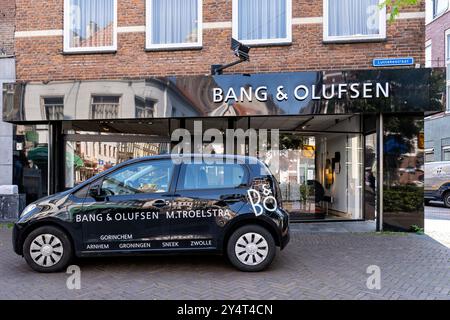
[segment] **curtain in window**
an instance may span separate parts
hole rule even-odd
[[[268,39],[287,38],[286,21],[287,17],[286,12],[286,0],[238,0],[238,34],[239,40],[247,40]]]
[[[97,47],[112,46],[113,44],[114,26],[114,0],[70,0],[70,35],[70,48],[85,47]]]
[[[329,36],[342,36],[365,35],[375,35],[379,34],[379,15],[378,0],[328,0],[328,24]]]
[[[165,44],[188,43],[194,43],[198,41],[198,0],[152,0],[152,22],[151,24],[152,44]]]

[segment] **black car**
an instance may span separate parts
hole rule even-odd
[[[255,158],[239,156],[198,155],[176,156],[166,155],[140,158],[127,161],[93,177],[72,189],[38,200],[25,208],[13,229],[13,245],[16,253],[24,256],[28,264],[35,270],[41,272],[53,272],[63,270],[74,257],[125,255],[129,254],[203,252],[226,254],[233,265],[242,271],[261,271],[274,260],[277,246],[283,249],[289,241],[289,220],[287,212],[282,209],[278,183],[264,163]]]

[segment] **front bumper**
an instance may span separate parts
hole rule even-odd
[[[429,191],[425,190],[424,193],[424,199],[431,200],[435,200],[440,201],[442,199],[442,195],[440,191],[441,190],[435,190]]]
[[[286,233],[282,236],[281,241],[280,248],[281,250],[284,249],[289,242],[290,240],[290,235],[289,228],[288,228]]]
[[[16,254],[21,255],[23,254],[22,250],[21,241],[21,237],[22,231],[21,233],[22,228],[19,225],[15,224],[14,225],[12,233],[12,241],[13,249]]]

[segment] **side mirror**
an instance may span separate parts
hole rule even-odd
[[[100,196],[101,185],[96,185],[94,186],[90,186],[88,192],[88,196],[89,196],[95,199],[98,199]]]

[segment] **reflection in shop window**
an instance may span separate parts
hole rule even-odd
[[[425,162],[431,162],[435,161],[434,150],[432,149],[428,149],[426,150],[425,151]]]
[[[445,146],[444,148],[443,146],[442,156],[442,160],[445,161],[450,161],[450,146]]]
[[[64,98],[65,97],[62,96],[58,97],[43,97],[42,100],[44,116],[45,121],[46,120],[63,120],[64,118]]]
[[[142,118],[154,118],[155,101],[152,100],[148,98],[144,98],[136,96],[135,99],[135,110],[136,110],[135,114],[135,118],[139,119]]]
[[[65,188],[70,188],[81,183],[95,175],[104,171],[118,164],[131,159],[167,153],[169,147],[169,143],[153,143],[133,142],[134,135],[130,135],[129,142],[113,142],[81,141],[66,141],[66,148]],[[85,134],[87,140],[91,139],[94,140],[92,136],[103,136],[98,133],[93,132],[89,134]],[[123,138],[125,135],[118,135],[118,139]]]
[[[13,154],[13,183],[18,186],[20,195],[24,197],[27,204],[47,195],[48,177],[48,125],[39,125],[29,126],[17,125],[15,130],[14,143],[15,148]]]
[[[120,96],[92,96],[92,103],[91,107],[92,113],[92,119],[113,119],[118,118],[120,101]]]

